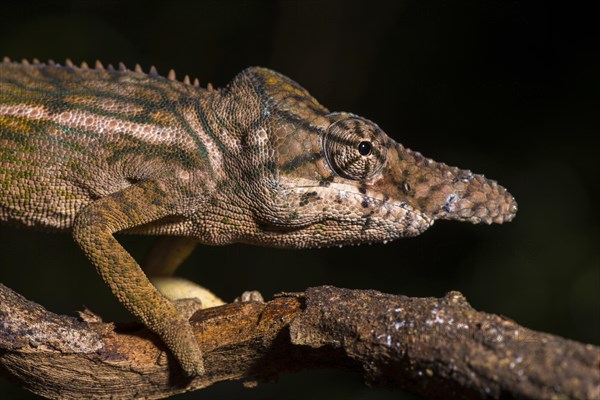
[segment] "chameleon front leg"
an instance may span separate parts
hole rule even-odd
[[[197,245],[197,240],[185,237],[179,237],[166,236],[157,238],[153,245],[146,255],[142,263],[142,268],[152,283],[160,292],[164,296],[172,301],[184,299],[196,299],[200,302],[194,307],[189,307],[185,310],[187,314],[193,314],[194,309],[201,308],[209,308],[225,304],[226,303],[207,289],[195,283],[184,278],[172,276],[178,267],[193,251]]]
[[[157,181],[145,181],[91,203],[77,215],[73,230],[73,237],[121,303],[150,329],[158,334],[177,359],[185,372],[189,375],[202,375],[204,370],[201,350],[188,320],[182,316],[171,302],[161,295],[151,283],[135,260],[118,242],[112,235],[116,232],[131,228],[157,220],[172,213],[172,204],[168,201],[171,197]]]

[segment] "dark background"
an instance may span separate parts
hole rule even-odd
[[[247,289],[258,289],[268,298],[279,291],[301,291],[310,286],[328,284],[416,296],[441,296],[449,290],[461,290],[476,309],[505,315],[526,326],[585,342],[600,344],[600,259],[599,255],[597,130],[590,123],[597,110],[599,59],[592,51],[599,41],[592,34],[593,14],[569,2],[558,5],[543,1],[303,1],[254,2],[250,1],[104,2],[3,2],[0,12],[0,56],[82,61],[151,65],[164,74],[171,68],[221,87],[238,72],[250,65],[266,66],[288,75],[306,88],[330,110],[350,111],[377,122],[391,137],[431,158],[482,173],[506,186],[520,203],[517,218],[511,224],[488,226],[441,222],[419,237],[387,244],[323,250],[289,251],[234,245],[227,247],[199,247],[178,273],[207,286],[228,301]],[[67,235],[47,235],[0,227],[0,281],[55,312],[71,314],[85,305],[109,320],[129,318]],[[244,389],[239,382],[225,383],[180,398],[263,399],[396,399],[400,393],[365,388],[357,375],[327,371],[310,371],[281,377],[277,383],[259,385],[257,389]],[[149,238],[121,237],[123,244],[138,258],[151,243]],[[34,398],[2,379],[0,389],[3,398]]]

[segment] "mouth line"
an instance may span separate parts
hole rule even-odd
[[[419,211],[412,206],[407,202],[404,201],[396,202],[381,199],[362,193],[356,191],[350,190],[341,189],[329,186],[330,187],[325,187],[318,185],[294,185],[293,187],[287,188],[287,190],[302,189],[324,189],[335,190],[339,194],[343,193],[360,197],[369,201],[379,203],[385,206],[393,207],[405,210],[412,213],[419,214],[422,218],[433,221],[434,219],[433,217]]]

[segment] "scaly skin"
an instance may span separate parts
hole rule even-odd
[[[513,219],[517,208],[514,199],[504,188],[481,176],[429,160],[393,141],[374,123],[349,113],[331,113],[296,83],[268,69],[250,68],[237,75],[225,89],[213,90],[174,80],[174,72],[168,78],[127,69],[77,67],[72,64],[14,63],[6,60],[0,64],[0,221],[30,228],[70,232],[121,303],[163,339],[188,375],[203,374],[202,352],[187,320],[153,287],[139,265],[112,236],[120,232],[179,237],[160,246],[173,248],[145,271],[152,275],[171,274],[196,243],[221,244],[240,242],[274,247],[303,248],[387,241],[420,234],[440,218],[473,222],[500,223]]]

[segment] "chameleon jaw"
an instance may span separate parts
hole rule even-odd
[[[307,248],[366,243],[385,242],[404,237],[417,236],[430,227],[435,219],[420,212],[406,202],[393,201],[378,192],[366,189],[363,194],[353,185],[341,182],[332,182],[325,186],[318,185],[313,181],[303,178],[288,178],[282,177],[280,182],[282,186],[276,198],[280,201],[268,221],[264,221],[258,234],[250,241],[255,244],[292,248]],[[285,210],[294,210],[293,214]],[[303,224],[295,224],[300,220]]]

